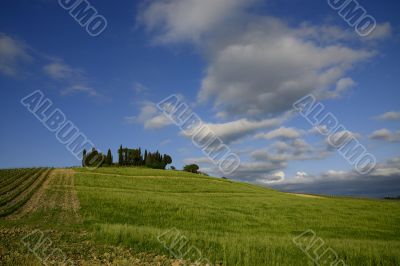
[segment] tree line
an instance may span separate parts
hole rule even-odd
[[[141,148],[135,149],[122,148],[122,144],[118,151],[119,159],[118,164],[122,166],[146,166],[150,168],[159,169],[165,169],[167,165],[172,163],[172,157],[167,154],[162,155],[157,151],[152,153],[146,150],[143,154]]]
[[[89,152],[83,149],[82,166],[92,167],[95,166],[97,167],[117,165],[122,166],[145,166],[150,168],[159,169],[165,169],[167,165],[172,163],[172,157],[167,154],[162,154],[158,151],[154,152],[150,152],[146,150],[143,154],[141,148],[135,149],[123,148],[121,145],[118,151],[118,163],[114,163],[112,154],[109,148],[106,155],[98,151],[94,148]]]
[[[156,169],[166,169],[166,166],[172,163],[172,157],[167,154],[161,154],[159,151],[153,152],[146,150],[142,154],[142,150],[140,147],[136,149],[124,148],[121,145],[118,150],[118,163],[114,163],[112,152],[109,148],[106,155],[98,151],[94,148],[89,152],[83,149],[82,167],[96,167],[119,166],[146,167]],[[207,175],[199,171],[199,166],[196,164],[191,164],[183,166],[183,171],[200,174]],[[171,170],[176,170],[175,166],[171,166]]]

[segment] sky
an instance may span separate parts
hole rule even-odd
[[[172,155],[174,167],[181,168],[186,164],[198,163],[202,171],[212,175],[293,192],[376,197],[400,196],[400,110],[399,101],[400,65],[400,19],[398,15],[400,4],[394,0],[377,1],[363,0],[357,1],[368,16],[376,20],[376,27],[363,37],[357,32],[360,28],[329,3],[339,1],[299,0],[189,0],[119,1],[35,0],[2,0],[0,6],[0,86],[3,93],[0,102],[1,119],[0,168],[48,166],[60,167],[80,165],[80,161],[20,100],[38,90],[57,108],[101,151],[111,148],[116,162],[118,146],[155,150]],[[190,137],[186,134],[157,108],[157,103],[171,95],[176,95],[241,159],[238,168],[227,176],[218,169],[218,165],[193,143]],[[314,95],[316,103],[323,104],[325,113],[331,113],[377,162],[368,173],[361,173],[329,141],[329,135],[320,134],[323,127],[312,124],[293,107],[294,103],[307,95]],[[97,12],[92,16],[77,18],[76,6],[85,4]],[[100,24],[88,26],[96,17]]]

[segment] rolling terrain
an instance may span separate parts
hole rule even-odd
[[[26,169],[0,170],[0,232],[2,239],[0,243],[0,265],[39,265],[43,262],[65,258],[76,265],[179,265],[197,260],[208,261],[215,265],[318,265],[312,259],[314,253],[331,248],[346,265],[400,265],[400,203],[394,201],[331,197],[283,193],[262,187],[178,171],[167,171],[142,168],[102,168],[92,171],[80,168],[70,169]],[[62,257],[25,244],[35,230],[40,230],[51,242],[50,249],[62,251]],[[316,246],[304,251],[297,245],[296,238],[308,230],[324,242],[319,251]],[[330,265],[326,262],[319,261],[319,265]],[[177,258],[184,253],[183,260]],[[189,248],[194,252],[184,252]],[[176,237],[182,240],[175,243]]]

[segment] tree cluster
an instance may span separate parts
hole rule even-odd
[[[172,159],[170,155],[166,154],[162,155],[157,151],[153,153],[146,150],[143,155],[141,148],[135,149],[122,148],[122,144],[118,151],[119,159],[118,164],[122,166],[146,166],[150,168],[159,169],[165,169],[167,165],[172,163]]]
[[[108,149],[107,155],[103,155],[105,154],[99,152],[94,148],[93,147],[92,151],[88,152],[84,149],[83,151],[82,164],[83,167],[94,167],[109,166],[113,165],[113,157],[110,149]]]

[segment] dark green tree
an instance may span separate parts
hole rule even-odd
[[[123,156],[122,151],[123,153],[122,145],[120,145],[120,147],[118,151],[118,157],[119,155],[118,162],[118,163],[120,166],[123,165]]]
[[[171,156],[167,155],[169,154],[164,154],[163,159],[162,158],[164,165],[165,163],[165,166],[172,163],[172,159]]]
[[[108,149],[107,155],[106,157],[105,164],[109,165],[110,167],[113,163],[113,157],[110,149]]]
[[[147,150],[145,150],[143,161],[144,166],[146,163],[147,158],[148,154]]]
[[[86,157],[85,155],[84,166],[89,167],[101,167],[104,163],[106,158],[103,154],[98,152],[94,147],[91,152],[87,153]]]
[[[85,162],[87,153],[86,149],[83,150],[82,163],[82,167],[85,167]]]
[[[191,164],[189,165],[185,165],[183,169],[184,171],[194,173],[198,173],[199,167],[197,164]]]

